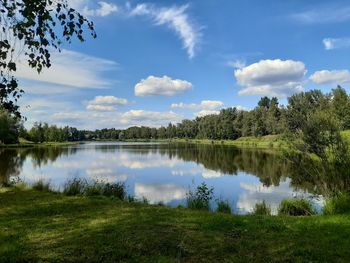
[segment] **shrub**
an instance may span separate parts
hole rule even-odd
[[[217,203],[217,207],[216,212],[223,213],[231,214],[232,212],[232,210],[230,204],[229,205],[228,201],[219,200]]]
[[[63,191],[64,194],[68,196],[72,196],[84,194],[87,184],[86,180],[78,178],[74,178],[74,179],[69,180],[65,183]]]
[[[255,215],[271,215],[271,209],[270,205],[269,205],[264,201],[260,203],[256,203],[254,208],[253,213]]]
[[[188,208],[192,209],[201,210],[205,210],[209,211],[210,209],[210,201],[213,197],[213,193],[214,189],[212,188],[208,188],[208,186],[203,182],[202,184],[198,186],[195,192],[189,191],[188,195],[187,196],[187,204]]]
[[[102,195],[109,197],[115,197],[121,200],[123,200],[125,199],[127,194],[126,195],[125,184],[120,182],[119,182],[117,183],[106,183],[102,185]]]
[[[341,193],[337,195],[327,200],[326,199],[325,205],[323,209],[323,213],[326,215],[330,215],[341,214],[350,212],[350,195],[345,193]]]
[[[308,216],[316,214],[316,213],[310,202],[310,201],[303,199],[286,199],[281,202],[281,203],[278,209],[278,213],[279,215],[300,216]]]
[[[39,181],[35,182],[32,186],[33,189],[38,191],[47,192],[51,191],[51,189],[50,182],[44,182],[44,180],[40,179]]]
[[[101,184],[94,182],[96,183],[90,184],[85,186],[84,193],[87,196],[95,196],[102,195],[102,188]]]

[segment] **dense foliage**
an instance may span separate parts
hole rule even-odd
[[[350,129],[350,97],[343,88],[339,86],[327,95],[318,90],[313,90],[296,94],[288,98],[288,104],[284,106],[279,105],[278,98],[263,97],[255,108],[249,111],[239,110],[234,107],[221,110],[218,115],[209,115],[190,120],[186,119],[177,124],[170,123],[167,127],[154,128],[150,127],[133,127],[123,130],[113,128],[91,131],[79,130],[73,127],[58,127],[54,125],[50,126],[45,123],[36,123],[29,131],[21,130],[20,136],[34,142],[43,142],[47,141],[54,142],[90,140],[122,140],[145,139],[169,139],[176,138],[222,140],[234,140],[244,136],[260,136],[282,134],[290,137],[302,139],[305,143],[306,151],[322,156],[326,156],[326,149],[331,145],[339,144],[339,131]],[[19,134],[18,129],[14,134]]]
[[[131,127],[125,130],[105,129],[85,133],[86,139],[111,139],[115,140],[136,139],[162,139],[177,138],[223,140],[233,140],[243,136],[262,136],[286,133],[293,134],[301,132],[305,135],[305,140],[311,142],[314,138],[315,133],[320,133],[325,129],[329,129],[330,135],[326,140],[334,140],[333,136],[335,131],[340,130],[350,129],[350,98],[344,89],[339,86],[327,95],[318,90],[313,90],[296,94],[288,98],[288,102],[287,106],[281,106],[276,98],[263,97],[258,103],[257,107],[249,111],[238,110],[237,108],[229,108],[221,110],[218,115],[209,115],[197,118],[193,120],[183,120],[181,123],[175,124],[170,123],[167,127],[153,128],[147,127]],[[313,145],[310,143],[310,150],[316,152],[324,151],[323,146],[329,141],[315,141]]]

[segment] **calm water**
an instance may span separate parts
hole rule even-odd
[[[98,179],[110,182],[123,181],[127,186],[128,193],[139,198],[145,197],[152,203],[162,202],[168,205],[175,206],[186,203],[186,194],[190,188],[194,189],[198,184],[204,182],[215,189],[215,197],[230,201],[236,213],[244,214],[250,212],[256,203],[265,200],[275,210],[282,199],[294,197],[310,198],[318,209],[322,205],[321,188],[325,183],[305,179],[285,162],[281,156],[264,151],[241,149],[230,146],[167,144],[145,143],[87,143],[78,145],[55,148],[0,149],[0,181],[9,181],[19,179],[29,183],[42,179],[49,181],[56,189],[60,189],[69,178],[80,177],[90,180]]]

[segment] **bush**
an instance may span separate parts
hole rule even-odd
[[[342,214],[350,212],[350,196],[349,194],[341,193],[337,195],[327,200],[326,199],[325,205],[323,209],[323,213],[326,215],[329,215]]]
[[[232,210],[230,204],[229,205],[228,201],[219,200],[217,203],[217,207],[216,212],[223,213],[231,214],[232,212]]]
[[[203,182],[202,184],[198,186],[195,192],[189,191],[188,195],[187,196],[187,204],[188,208],[192,209],[201,210],[205,210],[209,211],[210,210],[210,206],[209,202],[213,197],[213,193],[214,189],[212,188],[208,188],[208,186]]]
[[[70,196],[80,195],[84,194],[87,187],[87,183],[86,180],[78,178],[74,178],[74,179],[69,180],[65,183],[64,187],[63,192],[65,195]]]
[[[264,201],[260,203],[256,203],[254,208],[253,213],[255,215],[271,215],[271,207]]]
[[[85,186],[84,193],[84,195],[89,196],[95,196],[102,195],[102,189],[101,184],[99,184],[95,182],[96,183],[90,184]]]
[[[51,191],[51,189],[50,182],[44,182],[44,180],[40,179],[39,181],[35,182],[32,186],[33,189],[38,191],[47,192]]]
[[[281,202],[281,203],[278,209],[278,213],[279,215],[300,216],[308,216],[316,214],[316,213],[310,202],[310,201],[303,199],[286,199]]]
[[[107,183],[102,185],[102,195],[109,197],[115,197],[121,200],[124,200],[126,197],[126,192],[125,188],[126,188],[124,183],[123,183],[117,182],[119,183]]]

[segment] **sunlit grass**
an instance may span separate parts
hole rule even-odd
[[[350,214],[331,216],[294,217],[276,216],[259,217],[251,216],[238,216],[179,208],[143,204],[139,202],[128,202],[102,196],[93,197],[77,196],[67,196],[55,193],[9,188],[0,192],[0,262],[38,262],[43,261],[54,262],[226,262],[346,262],[350,257]]]

